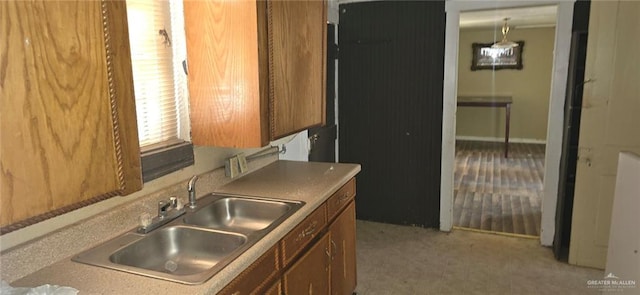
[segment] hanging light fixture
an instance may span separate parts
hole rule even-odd
[[[518,43],[516,43],[507,39],[507,35],[510,29],[507,23],[510,18],[504,18],[504,23],[502,27],[502,31],[503,37],[501,41],[495,43],[490,47],[495,48],[510,48],[519,47]]]

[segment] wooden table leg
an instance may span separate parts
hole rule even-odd
[[[506,120],[505,133],[505,138],[504,157],[508,159],[509,141],[510,121],[510,104],[506,104],[505,108],[506,110]]]

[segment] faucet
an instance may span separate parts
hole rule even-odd
[[[138,232],[144,234],[148,233],[161,226],[168,223],[177,218],[185,213],[185,208],[177,208],[178,204],[178,201],[176,197],[172,197],[167,201],[158,201],[158,215],[150,220],[145,220],[143,224],[138,228]],[[141,221],[143,218],[141,216]]]
[[[194,209],[196,208],[196,196],[195,187],[196,181],[200,178],[196,175],[195,175],[189,180],[187,188],[189,197],[189,199],[188,204],[189,208]]]
[[[167,212],[172,209],[176,209],[177,207],[177,198],[175,197],[171,197],[168,202],[166,201],[159,201],[158,204],[158,217],[162,219],[163,218],[167,216]]]

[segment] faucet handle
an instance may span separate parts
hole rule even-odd
[[[152,223],[152,218],[150,213],[144,212],[139,217],[140,224],[142,228],[146,228],[148,226]]]
[[[158,217],[162,217],[166,216],[168,209],[168,208],[170,205],[170,203],[168,203],[165,201],[159,201],[158,204]]]
[[[177,208],[178,202],[178,201],[177,197],[173,196],[169,198],[169,202],[172,208]]]

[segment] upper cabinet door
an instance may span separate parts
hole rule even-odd
[[[265,145],[269,142],[267,112],[267,88],[268,84],[266,72],[259,74],[261,68],[267,69],[266,20],[265,12],[266,2],[218,0],[214,1],[184,0],[184,6],[187,49],[192,141],[196,145],[203,145],[233,147],[255,147]],[[259,25],[258,20],[263,20],[263,24]],[[264,51],[259,56],[259,50]]]
[[[270,141],[324,123],[325,111],[326,1],[238,1],[218,0],[214,1],[186,0],[184,4],[187,42],[192,138],[194,144],[201,145],[244,148],[265,146]]]
[[[1,169],[0,224],[3,234],[16,229],[114,195],[125,194],[141,189],[142,183],[130,57],[125,3],[121,1],[78,1],[0,1],[0,41],[0,48],[1,138],[0,165]]]
[[[311,127],[325,124],[326,48],[326,2],[316,0],[306,0],[304,1],[268,1],[269,60],[270,96],[270,127],[272,139],[279,138]]]

